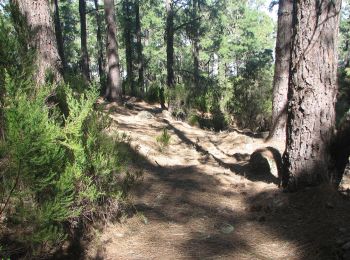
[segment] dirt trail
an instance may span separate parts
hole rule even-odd
[[[349,202],[338,198],[336,194],[325,189],[309,189],[296,194],[285,194],[278,189],[275,176],[263,174],[249,164],[250,155],[257,149],[269,146],[280,150],[284,148],[278,143],[264,143],[262,139],[255,138],[234,132],[225,132],[217,133],[200,129],[173,119],[166,113],[161,113],[158,108],[142,102],[129,104],[128,108],[113,106],[106,107],[111,111],[119,132],[125,132],[131,136],[131,147],[139,157],[138,164],[144,171],[144,181],[133,191],[134,212],[121,223],[105,227],[90,244],[86,257],[93,259],[320,259],[336,259],[341,254],[337,240],[344,237],[341,232],[348,234],[349,222]],[[158,152],[156,136],[160,135],[164,126],[168,129],[171,139],[170,146],[164,152]]]

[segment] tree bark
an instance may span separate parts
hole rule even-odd
[[[124,16],[125,21],[124,24],[124,33],[125,49],[126,53],[127,73],[127,84],[130,88],[131,94],[134,97],[136,93],[134,85],[133,65],[132,44],[131,22],[131,17],[130,10],[131,6],[129,0],[124,0],[123,2]]]
[[[274,79],[272,118],[272,128],[270,132],[269,138],[273,138],[285,140],[286,136],[287,105],[287,98],[289,77],[291,45],[292,29],[292,24],[293,0],[279,0],[278,20],[278,24],[276,46],[276,51]]]
[[[174,14],[172,4],[172,0],[166,0],[166,11],[167,15],[166,22],[166,42],[167,62],[167,85],[170,89],[174,86],[175,82],[175,78],[173,66],[174,64]]]
[[[87,36],[86,15],[86,4],[85,0],[79,0],[79,7],[80,23],[81,29],[80,27],[81,37],[81,68],[84,80],[87,82],[90,82],[89,58],[88,54],[87,43]]]
[[[335,114],[335,105],[337,90],[337,43],[339,24],[340,0],[327,0],[321,1],[309,0],[295,1],[294,22],[294,34],[292,42],[291,63],[288,97],[287,140],[286,150],[283,157],[284,163],[284,170],[283,186],[292,190],[308,185],[316,185],[323,182],[329,182],[331,178],[331,170],[330,145],[334,136]]]
[[[63,70],[64,71],[67,67],[67,65],[65,59],[64,50],[64,46],[62,32],[60,17],[59,11],[58,0],[54,0],[53,6],[53,10],[55,26],[56,39],[57,41],[58,51],[62,62]]]
[[[122,102],[122,92],[120,78],[120,70],[118,50],[117,35],[117,29],[115,13],[114,4],[114,0],[104,0],[105,17],[107,29],[107,44],[106,48],[107,54],[106,56],[107,60],[107,85],[105,97],[111,101],[117,101]]]
[[[139,0],[135,0],[135,13],[136,25],[135,23],[136,31],[137,45],[137,49],[138,77],[138,87],[141,93],[144,93],[144,71],[143,56],[143,52],[142,37],[141,30],[140,11],[140,5]]]
[[[98,0],[94,0],[95,10],[96,8],[95,15],[97,25],[96,38],[97,42],[98,54],[98,68],[101,88],[101,95],[105,94],[106,88],[104,68],[103,46],[102,32],[101,27],[101,17],[98,10],[99,8]]]
[[[171,94],[173,90],[175,85],[174,62],[174,31],[175,33],[174,24],[174,18],[173,1],[171,0],[165,0],[166,14],[166,23],[165,34],[166,42],[167,64],[167,86],[170,91]],[[173,96],[169,95],[168,105],[168,109],[171,111],[174,105],[173,102],[172,97]],[[165,105],[164,103],[165,99],[164,96],[160,96],[161,105],[162,109],[165,109]],[[164,91],[161,91],[160,95],[163,95]]]
[[[54,82],[59,83],[63,78],[61,73],[62,69],[62,65],[57,46],[56,38],[53,19],[52,20],[49,3],[47,0],[10,0],[17,5],[21,14],[26,18],[27,24],[33,36],[30,40],[29,45],[36,50],[36,58],[35,63],[37,68],[34,76],[37,85],[41,85],[45,83],[49,76],[51,77]]]

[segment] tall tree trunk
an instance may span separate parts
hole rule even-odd
[[[165,1],[166,9],[166,41],[167,63],[167,85],[170,90],[173,90],[175,83],[174,64],[174,16],[173,5],[172,0],[167,0]],[[173,101],[170,95],[169,97],[168,107],[170,111],[171,110],[173,105],[172,103]],[[161,106],[164,110],[165,107],[165,103],[161,102]],[[165,97],[161,97],[160,101],[163,101]]]
[[[284,176],[283,185],[293,189],[308,185],[314,185],[324,182],[330,182],[330,169],[331,162],[329,149],[333,136],[335,121],[335,105],[337,90],[337,41],[339,24],[340,0],[327,0],[321,1],[305,0],[295,2],[294,21],[294,33],[292,44],[290,78],[288,93],[287,143],[286,149],[283,157],[284,163]]]
[[[79,11],[80,17],[81,45],[81,68],[84,79],[86,82],[90,82],[89,58],[88,54],[87,43],[87,36],[86,15],[86,4],[85,0],[79,0]]]
[[[135,23],[136,31],[137,45],[137,49],[138,77],[138,87],[141,93],[145,92],[144,91],[144,74],[143,55],[142,37],[141,30],[140,11],[139,0],[135,0],[135,13],[136,25]]]
[[[54,82],[58,82],[62,80],[62,65],[57,46],[56,38],[53,19],[51,15],[49,3],[47,0],[11,0],[11,2],[17,5],[21,14],[26,18],[29,29],[32,32],[33,36],[29,42],[30,46],[36,50],[36,59],[35,63],[37,67],[35,74],[35,78],[37,85],[41,85],[45,83],[47,76],[51,75]]]
[[[199,28],[198,13],[200,8],[200,4],[199,0],[193,0],[193,18],[194,20],[193,25],[193,29],[192,50],[193,56],[194,76],[194,83],[195,89],[199,89],[200,85],[199,84],[200,75],[199,60]]]
[[[122,92],[120,78],[120,71],[118,50],[117,35],[117,29],[114,5],[114,0],[104,0],[105,17],[107,29],[107,44],[106,48],[107,52],[106,59],[107,57],[107,85],[105,97],[111,101],[117,101],[122,102]]]
[[[97,42],[98,54],[98,68],[100,81],[101,89],[100,87],[101,93],[102,96],[105,93],[106,89],[106,88],[104,68],[103,47],[103,43],[101,25],[101,17],[98,10],[99,8],[98,0],[94,0],[95,10],[95,17],[97,25],[96,38]]]
[[[289,77],[291,45],[293,12],[293,0],[279,0],[278,21],[278,25],[276,45],[276,55],[275,64],[274,81],[273,98],[272,121],[272,128],[270,132],[269,138],[281,139],[285,140],[286,136],[287,105],[287,98]]]
[[[166,10],[167,14],[166,23],[166,41],[167,61],[167,85],[170,89],[174,86],[175,82],[174,69],[173,70],[174,62],[174,14],[172,4],[172,0],[166,0]]]
[[[68,67],[67,66],[65,59],[64,50],[64,46],[62,32],[60,17],[59,11],[58,0],[54,0],[53,3],[53,10],[55,26],[55,30],[57,43],[59,55],[60,55],[63,67],[63,71],[64,70]]]
[[[125,20],[124,27],[124,33],[125,49],[126,53],[127,73],[127,83],[130,88],[131,94],[134,97],[136,93],[134,85],[133,65],[132,44],[131,22],[131,17],[130,10],[131,6],[129,0],[124,0],[123,2],[124,16]]]

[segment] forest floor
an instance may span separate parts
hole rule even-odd
[[[249,161],[250,156],[255,150],[268,147],[283,151],[283,144],[270,142],[266,143],[263,139],[235,131],[214,132],[191,126],[184,122],[173,119],[167,112],[163,112],[156,106],[141,102],[129,101],[127,106],[112,104],[106,106],[116,124],[114,131],[127,133],[130,137],[130,149],[135,153],[137,166],[144,171],[143,180],[132,190],[131,201],[135,207],[117,223],[107,225],[95,232],[94,238],[86,246],[84,258],[91,259],[252,259],[338,259],[350,257],[350,252],[343,245],[350,241],[350,201],[328,187],[308,188],[296,193],[284,193],[277,187],[277,177],[253,167]],[[156,139],[166,127],[171,137],[169,146],[160,152]]]

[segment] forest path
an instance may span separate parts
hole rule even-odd
[[[144,172],[143,181],[133,190],[132,199],[136,209],[120,223],[106,226],[90,244],[85,257],[93,259],[264,259],[335,259],[339,252],[334,238],[339,238],[339,228],[348,227],[349,213],[344,213],[349,206],[348,202],[339,203],[334,193],[309,189],[297,194],[282,193],[274,182],[276,178],[252,170],[249,160],[251,154],[257,149],[269,146],[282,150],[280,143],[265,143],[262,139],[250,137],[236,132],[223,132],[217,133],[200,129],[174,119],[154,106],[141,102],[128,103],[128,108],[110,104],[106,109],[112,111],[111,116],[116,123],[116,131],[126,133],[131,137],[130,146],[137,156],[137,164]],[[162,152],[159,151],[156,139],[166,127],[171,137],[169,147]]]

